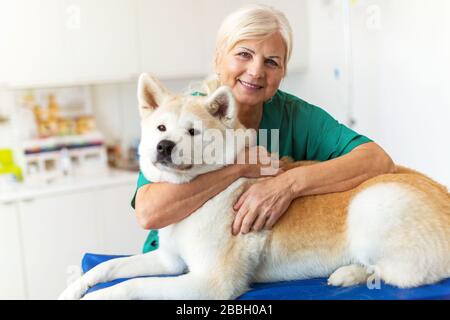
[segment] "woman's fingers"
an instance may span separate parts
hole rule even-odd
[[[252,230],[254,231],[258,231],[262,230],[265,225],[266,222],[270,216],[270,213],[268,212],[263,212],[258,215],[254,224],[253,225]]]
[[[277,221],[279,217],[277,215],[273,214],[269,216],[264,225],[263,229],[268,230],[272,229],[274,225]]]
[[[242,224],[240,228],[240,230],[242,234],[246,234],[251,231],[252,227],[253,226],[255,221],[257,218],[257,214],[255,211],[249,210],[245,216],[242,222]]]
[[[244,219],[247,213],[246,207],[241,207],[237,213],[234,220],[232,228],[232,233],[233,235],[237,235],[241,229],[241,226]]]
[[[248,190],[246,191],[240,196],[238,200],[233,207],[234,210],[236,211],[240,210],[241,207],[248,195]]]

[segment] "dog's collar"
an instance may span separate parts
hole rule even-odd
[[[199,92],[198,93],[197,91],[190,94],[193,96],[207,96],[207,94]]]

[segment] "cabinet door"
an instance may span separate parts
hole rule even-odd
[[[20,203],[20,213],[22,225],[26,275],[28,286],[29,299],[56,299],[66,286],[68,281],[73,279],[74,273],[79,267],[83,254],[87,252],[101,252],[99,228],[98,221],[93,204],[94,200],[92,194],[88,192],[65,195],[59,195],[48,198],[42,198]]]
[[[9,69],[11,62],[12,53],[9,47],[13,38],[13,18],[11,14],[12,10],[11,1],[0,1],[0,88],[8,83],[9,79],[10,70]]]
[[[138,29],[140,48],[141,72],[150,72],[155,74],[160,77],[180,77],[203,76],[207,74],[210,60],[205,54],[203,47],[203,33],[202,26],[201,1],[191,0],[138,0]]]
[[[22,252],[20,242],[20,236],[19,217],[16,205],[14,204],[0,204],[0,300],[5,299],[26,299],[24,273],[22,261]]]
[[[66,17],[63,42],[67,63],[67,77],[71,77],[72,81],[91,79],[95,80],[128,78],[137,74],[138,64],[137,54],[136,13],[136,0],[72,0],[66,2],[63,13]]]
[[[8,1],[7,8],[6,18],[9,19],[10,35],[8,47],[5,53],[7,59],[10,66],[8,82],[16,84],[55,82],[61,81],[65,73],[66,67],[64,64],[65,60],[63,44],[64,8],[64,2],[59,0],[42,0],[38,1],[28,0],[16,0],[14,1]]]
[[[95,191],[95,207],[99,218],[101,229],[103,254],[136,254],[142,252],[142,248],[148,232],[140,227],[137,222],[135,213],[130,204],[133,195],[135,191],[135,182],[128,185],[123,185],[113,186]]]
[[[136,10],[135,0],[98,0],[94,1],[84,0],[15,0],[8,4],[8,14],[13,17],[7,25],[12,25],[12,35],[7,56],[11,64],[9,72],[10,76],[9,83],[15,86],[36,86],[61,85],[94,80],[98,81],[104,79],[120,79],[129,77],[137,73],[136,24],[135,18]]]

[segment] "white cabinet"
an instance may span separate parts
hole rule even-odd
[[[108,79],[119,79],[135,75],[138,69],[137,58],[137,42],[135,10],[136,12],[135,0],[72,0],[66,2],[64,13],[66,17],[64,33],[64,48],[69,66],[68,72],[73,80],[80,80],[93,79],[97,80]],[[79,26],[77,18],[79,13]]]
[[[136,74],[137,69],[136,52],[136,39],[135,8],[134,1],[126,0],[98,0],[94,1],[84,0],[42,0],[38,1],[22,0],[9,1],[6,12],[2,13],[1,17],[13,17],[8,24],[12,29],[12,34],[5,57],[14,64],[14,70],[9,70],[9,83],[14,86],[40,86],[68,84],[92,80],[110,79],[116,77],[123,77]]]
[[[16,0],[0,2],[0,85],[5,82],[15,88],[28,87],[59,86],[135,79],[136,75],[142,72],[151,72],[162,78],[187,78],[202,77],[213,72],[213,56],[216,34],[221,23],[228,14],[248,2],[241,0],[215,1],[206,0]],[[307,37],[306,0],[264,0],[261,2],[271,5],[285,12],[291,23],[294,30],[294,50],[290,66],[291,71],[303,69],[306,64],[306,41]]]
[[[82,257],[86,253],[109,254],[137,254],[142,252],[142,247],[148,232],[139,226],[130,204],[135,188],[135,174],[122,175],[108,180],[100,180],[95,184],[68,190],[62,188],[45,193],[35,194],[26,192],[10,201],[0,197],[0,299],[56,299],[69,282],[80,274]]]
[[[24,275],[20,237],[19,217],[17,212],[17,208],[16,204],[13,203],[9,204],[0,204],[0,300],[7,299],[22,299],[26,298]]]
[[[28,299],[56,299],[65,287],[68,279],[71,275],[67,273],[74,266],[79,266],[84,252],[101,252],[99,227],[97,217],[93,208],[93,195],[89,193],[80,193],[76,194],[62,195],[46,198],[36,199],[20,203],[20,216],[22,225],[26,275],[28,290]]]
[[[11,43],[13,36],[12,32],[13,28],[11,9],[10,1],[0,1],[0,88],[8,82],[11,64],[12,63],[11,58],[10,52],[8,52],[9,47]]]
[[[140,51],[140,71],[145,72],[150,72],[160,77],[172,78],[178,77],[205,76],[209,71],[209,58],[202,48],[206,31],[203,27],[202,2],[197,0],[138,0],[138,28]]]
[[[100,222],[102,241],[102,254],[137,254],[142,252],[142,248],[149,231],[141,229],[137,222],[135,213],[131,206],[131,200],[135,190],[135,186],[126,185],[95,191],[95,210],[98,214],[98,218]]]
[[[7,11],[2,13],[2,18],[10,18],[9,24],[10,28],[10,34],[9,45],[6,52],[7,59],[15,68],[8,73],[10,83],[39,83],[50,79],[56,82],[63,80],[65,72],[64,64],[65,60],[64,50],[62,41],[63,37],[64,16],[63,11],[63,2],[58,0],[48,0],[36,1],[19,0],[15,1],[8,1],[7,7]]]

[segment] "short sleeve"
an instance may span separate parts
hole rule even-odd
[[[356,147],[365,143],[372,142],[372,140],[356,132],[344,125],[340,123],[324,110],[310,104],[306,104],[301,107],[306,108],[305,112],[301,112],[303,119],[307,121],[305,125],[307,129],[306,140],[307,149],[306,150],[306,156],[307,160],[313,160],[324,161],[339,157],[351,151]]]
[[[151,183],[151,181],[147,180],[142,173],[143,172],[139,172],[139,175],[137,183],[137,187],[133,197],[131,203],[132,208],[135,209],[135,200],[138,189],[143,186]]]

